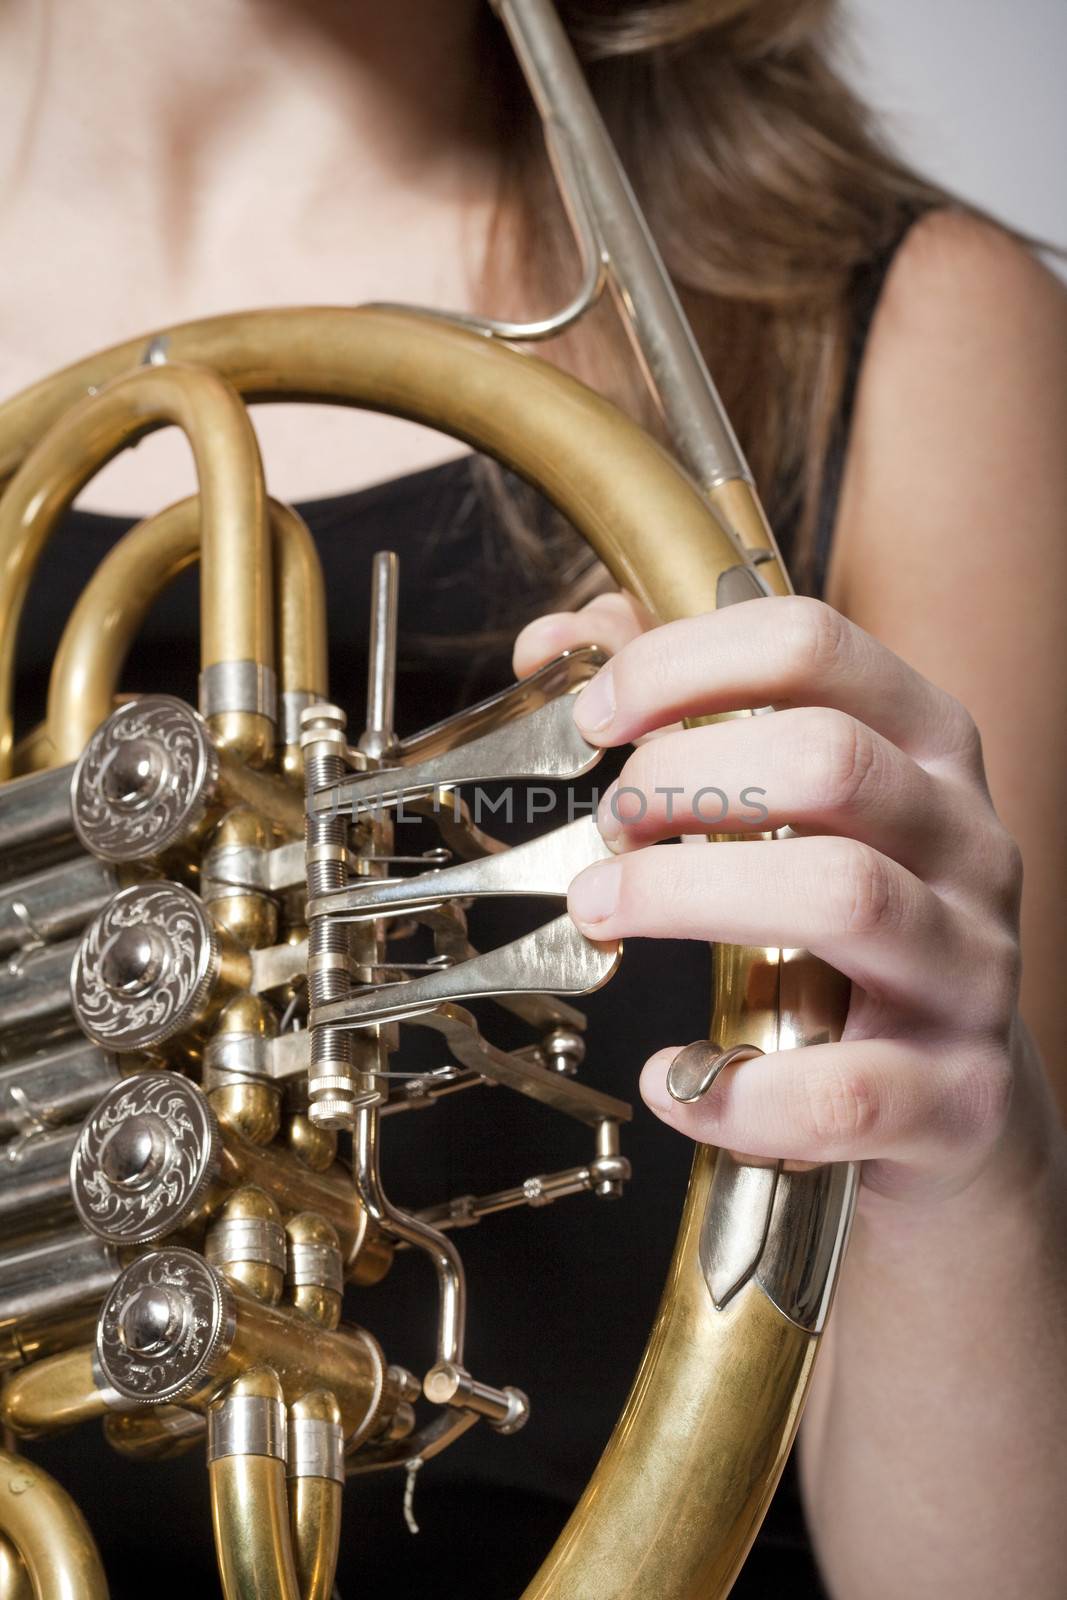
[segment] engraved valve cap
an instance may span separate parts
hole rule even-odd
[[[200,1392],[217,1374],[234,1338],[235,1301],[224,1278],[195,1252],[181,1248],[169,1248],[140,1256],[118,1277],[100,1311],[97,1328],[97,1358],[105,1380],[122,1398],[147,1404],[186,1399]]]
[[[71,1160],[71,1192],[78,1215],[87,1230],[109,1243],[120,1246],[150,1243],[184,1227],[196,1214],[218,1171],[220,1140],[216,1120],[204,1095],[192,1082],[171,1073],[138,1074],[117,1082],[99,1101],[81,1129]]]
[[[86,929],[70,974],[75,1018],[87,1036],[98,1044],[119,1051],[148,1049],[166,1042],[197,1023],[213,989],[220,965],[219,935],[198,896],[180,885],[164,882],[135,885],[116,894]]]
[[[94,855],[113,861],[134,861],[157,855],[195,832],[218,783],[218,759],[205,723],[188,705],[173,696],[143,696],[118,708],[93,734],[74,770],[71,793],[75,828],[82,845]]]
[[[117,1321],[119,1337],[126,1350],[134,1356],[162,1356],[172,1353],[180,1344],[186,1323],[187,1303],[176,1291],[166,1288],[147,1285],[132,1293],[124,1305]]]

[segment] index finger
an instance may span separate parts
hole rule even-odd
[[[955,698],[935,687],[874,638],[820,601],[793,596],[746,601],[719,611],[666,624],[631,640],[585,687],[575,702],[575,719],[585,738],[604,747],[629,742],[670,722],[772,704],[776,707],[821,706],[839,710],[861,721],[918,760],[953,757],[980,771],[980,745],[973,721]]]

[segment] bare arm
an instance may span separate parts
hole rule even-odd
[[[1063,907],[1067,870],[1067,291],[1038,263],[1000,231],[967,218],[939,213],[914,228],[894,264],[878,311],[861,380],[826,599],[968,707],[979,728],[991,794],[999,815],[1022,849],[1024,866],[1022,1011],[1039,1045],[1062,1105],[1067,1111],[1067,1011],[1062,998]]]
[[[993,801],[1024,855],[1022,1008],[1062,1107],[1067,1101],[1063,984],[1067,683],[1067,295],[1013,243],[977,223],[937,216],[916,230],[894,267],[872,338],[848,464],[829,599],[969,708],[979,725]],[[911,1211],[865,1196],[801,1445],[806,1497],[820,1558],[834,1599],[1054,1597],[1067,1591],[1067,1540],[1062,1521],[1062,1488],[1067,1467],[1067,1378],[1063,1361],[1067,1306],[1067,1192],[1061,1144],[1033,1129],[1004,1139],[1004,1153],[980,1184],[945,1202]],[[1040,1114],[1039,1062],[1033,1051],[1021,1051],[1018,1122]]]
[[[833,1600],[1058,1599],[1067,1589],[1061,1486],[1067,1473],[1067,1393],[1062,1358],[1067,1312],[1067,1159],[1051,1085],[1065,1083],[1059,951],[1062,945],[1065,645],[1061,614],[1067,581],[1067,310],[1061,288],[1015,244],[982,224],[942,215],[916,228],[893,266],[865,363],[840,515],[830,602],[866,632],[809,602],[768,601],[652,631],[620,597],[598,601],[581,616],[543,619],[519,637],[518,667],[590,636],[614,651],[612,720],[589,737],[614,745],[687,715],[770,701],[780,709],[770,716],[650,740],[629,759],[621,781],[643,790],[703,782],[710,767],[727,792],[756,777],[801,839],[692,853],[642,847],[701,823],[649,814],[613,841],[622,858],[581,875],[571,890],[571,913],[588,932],[809,945],[854,979],[846,1042],[752,1063],[722,1077],[700,1107],[681,1108],[662,1091],[668,1050],[646,1064],[641,1090],[652,1109],[690,1136],[754,1153],[865,1160],[857,1226],[802,1435],[802,1468],[813,1535]],[[1044,1065],[1017,1010],[1019,864],[1008,833],[1018,841],[1026,871],[1024,1012],[1044,1054]],[[1000,822],[993,813],[974,729],[960,702],[976,719]],[[590,721],[588,689],[575,714]]]

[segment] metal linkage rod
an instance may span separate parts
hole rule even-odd
[[[397,555],[389,551],[378,551],[373,559],[369,666],[367,700],[367,723],[359,748],[374,761],[381,761],[395,746],[395,682],[399,589],[399,564]]]

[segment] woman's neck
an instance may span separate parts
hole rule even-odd
[[[190,174],[224,187],[229,163],[262,164],[261,139],[289,155],[272,176],[284,185],[301,158],[311,161],[313,177],[342,165],[362,179],[424,189],[461,182],[465,169],[483,157],[492,136],[492,112],[481,97],[476,45],[485,0],[262,0],[170,0],[164,5],[145,5],[142,0],[8,0],[0,12],[0,81],[4,81],[5,149],[15,152],[9,183],[47,176],[58,164],[104,194],[113,189],[127,199],[132,186],[150,190],[158,204],[182,193]]]
[[[6,172],[0,166],[0,249],[7,264],[0,308],[0,390],[5,394],[89,350],[170,322],[260,304],[397,299],[447,306],[469,304],[496,191],[495,107],[484,86],[477,43],[484,0],[221,0],[145,5],[142,0],[9,0],[0,10],[0,148],[9,152]],[[346,425],[333,420],[290,439],[278,492],[305,497],[418,466],[449,452],[446,444],[416,435],[386,446],[383,425],[359,419],[358,448],[345,446],[350,466],[327,473],[321,455],[335,452]],[[153,440],[147,469],[122,460],[92,503],[126,509],[160,501],[143,476],[170,488],[171,474]]]

